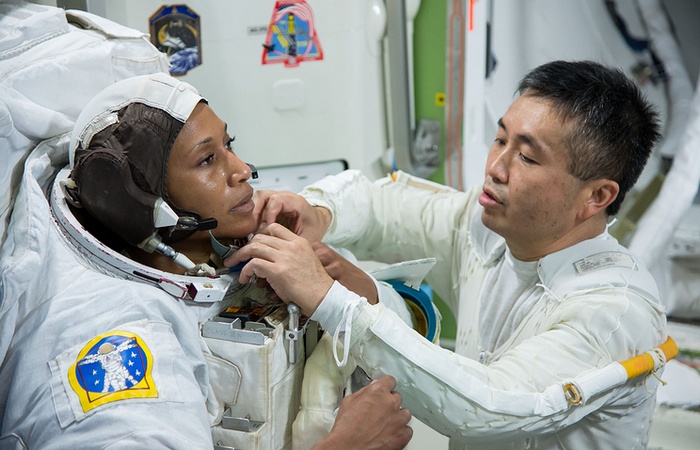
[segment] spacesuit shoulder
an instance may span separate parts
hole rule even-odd
[[[571,294],[603,288],[618,287],[623,287],[633,291],[642,297],[654,303],[659,303],[659,293],[658,288],[653,278],[639,258],[617,242],[614,238],[607,236],[587,240],[555,253],[548,255],[540,260],[538,264],[538,274],[543,285],[558,298],[562,299]]]

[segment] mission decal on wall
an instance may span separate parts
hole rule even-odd
[[[149,22],[151,41],[159,50],[167,55],[170,63],[170,74],[174,76],[183,75],[193,68],[202,64],[200,20],[200,16],[186,5],[181,4],[177,5],[164,5],[151,15]]]
[[[320,42],[316,33],[312,8],[303,0],[278,0],[274,8],[263,47],[262,64],[282,63],[287,67],[296,67],[302,62],[306,61],[323,60],[323,54]]]

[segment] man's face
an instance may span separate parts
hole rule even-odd
[[[567,234],[575,227],[577,211],[580,206],[583,183],[568,173],[566,155],[568,151],[563,144],[568,128],[557,115],[556,111],[548,100],[537,98],[526,94],[515,100],[499,123],[497,135],[488,153],[483,190],[478,202],[483,206],[482,221],[487,227],[504,237],[514,255],[522,260],[534,260],[559,249],[556,243],[567,240]]]
[[[196,212],[203,218],[214,217],[218,222],[218,227],[211,232],[218,238],[240,238],[245,237],[256,229],[256,221],[253,215],[252,187],[247,182],[251,176],[251,169],[235,155],[231,148],[232,139],[227,132],[226,124],[218,117],[208,105],[199,102],[180,132],[171,150],[168,169],[168,193],[175,206]]]

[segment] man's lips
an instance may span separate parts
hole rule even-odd
[[[494,193],[488,188],[484,187],[483,191],[478,200],[479,204],[485,207],[501,205],[502,203]]]

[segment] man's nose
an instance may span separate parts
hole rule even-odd
[[[494,181],[504,183],[508,182],[508,168],[510,163],[509,152],[504,149],[494,154],[492,154],[487,162],[487,175],[491,177]]]

